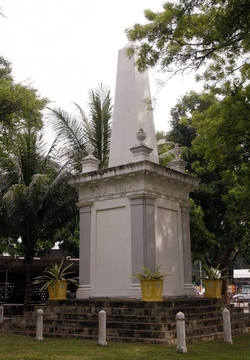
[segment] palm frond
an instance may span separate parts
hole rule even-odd
[[[52,133],[56,134],[58,141],[60,141],[60,146],[66,148],[70,148],[70,147],[82,149],[84,145],[85,141],[84,136],[84,127],[82,119],[78,117],[73,116],[68,113],[60,108],[54,109],[49,108],[50,112],[49,121],[49,128],[52,132]]]
[[[92,138],[92,134],[93,130],[91,126],[91,124],[89,120],[84,111],[80,105],[74,102],[73,102],[76,107],[77,110],[79,111],[81,123],[82,123],[83,131],[84,142],[83,142],[85,147],[88,141],[88,140]]]
[[[61,109],[53,109],[49,108],[50,112],[49,116],[47,117],[50,131],[54,133],[57,139],[55,146],[58,148],[64,149],[64,156],[69,159],[69,164],[73,163],[75,167],[81,168],[80,164],[82,159],[86,154],[85,148],[89,142],[94,146],[95,150],[93,155],[100,161],[100,168],[107,165],[110,146],[112,109],[110,91],[106,86],[99,84],[97,88],[89,90],[89,116],[87,117],[81,106],[74,102],[79,116],[73,116]]]
[[[110,146],[111,128],[112,108],[111,101],[110,92],[107,87],[101,84],[94,90],[90,90],[89,93],[90,120],[92,129],[93,129],[92,134],[91,142],[95,148],[95,152],[94,154],[100,161],[100,167],[106,166],[109,153]]]

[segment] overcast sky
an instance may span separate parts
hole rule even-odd
[[[95,87],[101,82],[109,86],[113,99],[114,96],[118,50],[124,47],[128,42],[124,30],[137,22],[144,23],[143,9],[149,9],[161,12],[163,0],[12,0],[0,0],[6,18],[0,17],[0,55],[12,62],[15,81],[27,83],[31,82],[33,86],[38,89],[41,96],[49,98],[52,102],[51,106],[59,106],[68,111],[74,112],[72,101],[77,102],[87,113],[88,90]],[[168,120],[171,107],[175,105],[176,99],[197,86],[190,76],[185,78],[179,77],[171,80],[159,94],[154,113],[155,125],[157,130],[168,131]],[[151,95],[154,96],[156,89],[155,80],[161,76],[155,71],[150,73]]]

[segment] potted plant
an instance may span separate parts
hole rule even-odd
[[[143,270],[142,274],[141,272],[136,272],[134,277],[139,279],[140,280],[142,295],[142,301],[163,301],[162,297],[163,285],[164,277],[171,274],[161,272],[161,266],[159,266],[155,269],[150,269],[145,266],[146,265],[140,265]]]
[[[221,271],[219,270],[220,264],[217,264],[219,265],[215,268],[207,266],[204,266],[204,269],[205,275],[203,278],[205,290],[205,298],[221,298],[222,284],[222,280]]]
[[[66,295],[68,283],[72,283],[78,286],[78,280],[67,277],[71,274],[75,272],[67,270],[75,263],[64,265],[64,257],[59,264],[53,263],[45,269],[44,274],[35,278],[32,284],[43,284],[40,291],[48,289],[49,295],[49,300],[62,300],[67,299]]]

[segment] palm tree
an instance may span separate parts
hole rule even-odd
[[[32,264],[36,249],[36,246],[39,241],[48,241],[48,239],[53,237],[54,232],[61,227],[73,216],[77,215],[77,210],[76,206],[77,196],[76,191],[68,185],[67,180],[68,170],[64,167],[60,166],[56,158],[53,144],[49,149],[44,146],[43,137],[35,130],[29,127],[17,134],[13,147],[13,151],[0,158],[0,207],[1,211],[0,220],[0,225],[1,237],[7,237],[21,240],[24,250],[26,274],[26,281],[24,307],[26,311],[30,299],[32,272]]]
[[[70,160],[75,169],[80,170],[81,168],[81,160],[86,154],[85,147],[90,141],[95,149],[94,156],[100,161],[99,168],[107,167],[110,146],[112,107],[110,93],[107,87],[100,84],[95,90],[91,89],[89,92],[89,100],[88,104],[90,109],[89,117],[86,116],[84,111],[78,104],[74,103],[78,111],[79,115],[77,116],[71,115],[60,108],[50,109],[51,113],[49,119],[49,126],[51,131],[56,135],[58,144],[60,149],[64,149],[64,153],[65,158]]]

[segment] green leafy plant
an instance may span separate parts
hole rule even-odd
[[[165,277],[172,274],[168,273],[162,273],[161,270],[161,265],[154,269],[150,269],[145,266],[146,265],[141,265],[142,270],[143,268],[143,273],[137,272],[136,272],[134,277],[139,279],[142,280],[161,280]]]
[[[218,280],[224,278],[221,275],[220,264],[218,264],[215,268],[204,265],[204,269],[205,275],[203,278],[204,279],[214,280]]]
[[[47,289],[49,285],[53,283],[53,281],[58,281],[60,280],[75,284],[77,287],[79,283],[77,279],[67,277],[75,272],[71,271],[67,271],[74,263],[69,264],[65,266],[64,263],[64,258],[63,258],[60,263],[61,264],[53,263],[45,269],[44,274],[35,278],[33,282],[33,284],[43,284],[42,288],[41,286],[41,291]]]

